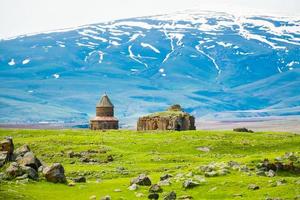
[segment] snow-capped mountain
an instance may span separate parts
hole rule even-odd
[[[0,122],[38,122],[42,121],[85,122],[95,113],[95,104],[103,93],[107,92],[115,105],[116,114],[122,124],[133,124],[139,115],[164,109],[171,104],[178,103],[198,117],[207,118],[223,118],[265,116],[300,115],[300,19],[257,16],[237,16],[224,13],[187,11],[172,14],[121,20],[105,23],[89,25],[72,29],[30,35],[0,40]]]

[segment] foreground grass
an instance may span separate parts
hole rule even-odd
[[[236,161],[253,167],[260,160],[267,158],[271,160],[288,152],[300,152],[300,135],[288,133],[276,133],[272,132],[258,133],[239,133],[227,131],[199,131],[165,132],[108,131],[68,130],[0,130],[0,138],[7,136],[13,136],[15,148],[27,143],[40,160],[47,164],[58,162],[63,163],[68,179],[84,174],[87,178],[87,183],[77,184],[73,187],[61,184],[54,184],[43,181],[22,184],[15,181],[0,183],[0,199],[82,199],[86,199],[95,194],[99,200],[102,196],[109,195],[114,199],[147,199],[148,193],[148,187],[141,187],[136,191],[127,190],[131,178],[141,173],[148,173],[153,183],[158,182],[161,175],[168,173],[175,175],[180,173],[185,174],[196,171],[199,166],[214,162],[221,162]],[[229,175],[206,178],[206,183],[193,189],[186,190],[182,189],[182,182],[173,182],[171,186],[163,186],[164,192],[176,191],[177,196],[190,195],[195,199],[266,199],[266,197],[279,197],[283,199],[293,199],[300,194],[300,186],[295,183],[300,179],[298,174],[281,173],[272,178],[255,175],[254,171],[251,175],[237,171],[231,171]],[[78,158],[69,158],[66,152],[71,150],[77,152],[104,149],[106,153],[92,155],[96,159],[104,161],[108,155],[113,155],[114,161],[106,163],[89,164],[80,162]],[[270,183],[283,178],[287,180],[287,184],[272,187]],[[253,191],[248,189],[248,185],[252,183],[259,185],[261,189]],[[210,152],[203,152],[196,149],[201,146],[210,147]],[[136,192],[146,195],[140,198],[136,198]],[[114,192],[118,188],[122,192]]]

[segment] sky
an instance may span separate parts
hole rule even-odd
[[[222,11],[228,12],[234,14],[244,15],[253,14],[259,15],[294,16],[300,16],[300,0],[0,0],[0,38],[8,38],[20,35],[60,29],[76,27],[82,25],[109,21],[119,19],[170,13],[178,11],[183,11],[188,9],[199,10]]]

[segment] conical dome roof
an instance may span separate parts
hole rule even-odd
[[[106,94],[104,94],[99,102],[98,101],[97,107],[114,107],[109,98]]]

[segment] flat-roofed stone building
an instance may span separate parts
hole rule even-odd
[[[109,98],[106,94],[104,94],[99,102],[96,106],[96,117],[92,118],[90,121],[90,129],[95,130],[114,129],[118,129],[118,119],[114,117],[114,107]]]

